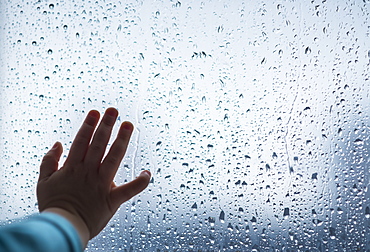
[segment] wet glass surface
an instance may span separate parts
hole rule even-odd
[[[101,234],[90,242],[87,251],[369,251],[370,236],[369,170],[370,98],[369,69],[370,58],[369,25],[370,3],[366,1],[119,1],[25,1],[7,0],[0,3],[1,85],[1,196],[0,215],[3,222],[37,212],[35,189],[41,158],[56,140],[63,143],[65,158],[72,140],[87,112],[93,108],[103,112],[106,107],[115,107],[120,111],[119,123],[129,119],[136,126],[129,149],[116,178],[116,183],[124,183],[135,177],[143,169],[149,169],[154,177],[145,192],[124,204]]]

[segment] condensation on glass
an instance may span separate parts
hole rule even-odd
[[[134,1],[59,1],[41,0],[37,1],[1,0],[1,190],[1,219],[4,223],[37,212],[35,189],[40,161],[47,150],[57,139],[63,143],[66,155],[71,142],[88,110],[94,108],[102,112],[108,107],[116,107],[120,113],[118,121],[131,120],[136,127],[127,155],[116,178],[117,184],[132,180],[142,169],[151,169],[153,178],[147,190],[132,200],[124,204],[101,234],[90,242],[88,251],[370,251],[369,157],[370,97],[369,71],[370,55],[369,23],[370,1]]]

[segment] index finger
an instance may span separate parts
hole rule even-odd
[[[67,158],[65,163],[70,163],[81,162],[84,158],[86,153],[92,136],[94,132],[96,126],[99,120],[100,116],[99,112],[95,110],[91,110],[86,117],[75,138],[71,146],[68,157]]]

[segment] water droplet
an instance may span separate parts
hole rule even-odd
[[[359,139],[357,139],[353,142],[357,145],[363,145],[363,140],[358,138]]]
[[[53,53],[52,49],[50,49],[46,52],[49,54],[52,54]]]
[[[335,228],[331,227],[329,229],[329,233],[330,239],[334,239],[332,240],[336,239]]]
[[[223,223],[224,223],[225,219],[225,214],[223,210],[221,210],[219,217],[220,222]]]
[[[194,210],[198,209],[197,208],[197,203],[194,203],[191,208]]]
[[[50,9],[54,9],[54,4],[49,4],[49,7]]]
[[[311,177],[311,179],[316,179],[317,181],[317,177],[318,173],[313,173]]]
[[[290,215],[289,210],[289,208],[285,208],[284,210],[283,217],[286,218]]]
[[[227,229],[230,231],[234,230],[233,229],[233,228],[231,224],[232,223],[229,223]]]
[[[215,222],[215,218],[213,217],[209,217],[208,219],[208,223],[209,222],[211,226],[214,226]]]
[[[269,164],[266,164],[265,167],[266,171],[269,171],[271,169]]]

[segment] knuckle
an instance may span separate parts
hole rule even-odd
[[[115,123],[115,119],[113,118],[105,118],[102,122],[102,123],[104,126],[105,127],[109,129],[109,128],[113,127],[113,126]]]
[[[90,146],[91,150],[94,152],[98,152],[102,150],[102,146],[97,144],[94,144]]]
[[[127,199],[128,200],[135,196],[137,194],[133,188],[129,187],[128,187],[125,192],[125,196]]]
[[[146,187],[148,183],[148,178],[143,176],[140,176],[136,179],[138,179],[137,189],[138,191],[137,193],[141,191],[146,188]]]
[[[107,164],[110,166],[114,166],[118,164],[119,160],[119,159],[115,157],[111,157],[107,159]]]
[[[49,153],[48,153],[43,157],[42,162],[46,162],[51,161],[55,159],[54,156]]]
[[[80,146],[84,144],[88,141],[88,138],[83,136],[78,136],[80,137],[76,137],[74,141],[76,145]]]

